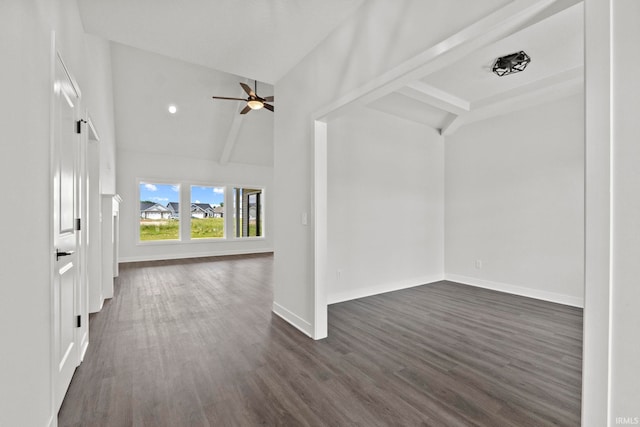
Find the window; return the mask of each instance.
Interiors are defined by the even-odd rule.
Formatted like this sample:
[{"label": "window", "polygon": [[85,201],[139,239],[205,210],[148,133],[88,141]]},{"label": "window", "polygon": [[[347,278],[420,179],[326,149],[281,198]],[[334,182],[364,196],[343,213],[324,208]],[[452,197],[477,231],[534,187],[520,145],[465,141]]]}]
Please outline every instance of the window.
[{"label": "window", "polygon": [[140,182],[139,186],[140,202],[140,241],[180,240],[180,228],[178,210],[180,195],[180,186],[177,184],[161,184],[146,182]]},{"label": "window", "polygon": [[212,238],[225,238],[224,219],[224,187],[191,186],[191,203],[190,207],[191,229],[191,239]]},{"label": "window", "polygon": [[[148,242],[187,243],[197,241],[256,238],[264,237],[264,187],[237,187],[213,184],[209,185],[194,185],[190,183],[159,183],[154,180],[138,180],[140,205],[139,230],[139,242],[144,243]],[[226,200],[230,206],[224,205]]]},{"label": "window", "polygon": [[247,188],[234,188],[234,229],[235,237],[239,238],[244,237],[259,237],[264,236],[263,193],[263,189]]}]

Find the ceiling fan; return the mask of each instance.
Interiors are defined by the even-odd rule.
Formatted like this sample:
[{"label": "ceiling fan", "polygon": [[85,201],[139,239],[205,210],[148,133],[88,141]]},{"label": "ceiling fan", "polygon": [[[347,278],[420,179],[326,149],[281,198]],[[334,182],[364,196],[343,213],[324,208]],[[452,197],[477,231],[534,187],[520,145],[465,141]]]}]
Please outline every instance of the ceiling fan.
[{"label": "ceiling fan", "polygon": [[257,81],[255,81],[255,90],[252,90],[247,84],[240,82],[239,84],[248,95],[248,98],[244,99],[245,98],[224,97],[214,96],[211,98],[216,99],[234,100],[245,101],[247,104],[240,114],[245,114],[252,110],[257,110],[263,108],[263,107],[273,112],[274,110],[274,106],[266,103],[274,101],[274,96],[268,96],[264,98],[257,95]]}]

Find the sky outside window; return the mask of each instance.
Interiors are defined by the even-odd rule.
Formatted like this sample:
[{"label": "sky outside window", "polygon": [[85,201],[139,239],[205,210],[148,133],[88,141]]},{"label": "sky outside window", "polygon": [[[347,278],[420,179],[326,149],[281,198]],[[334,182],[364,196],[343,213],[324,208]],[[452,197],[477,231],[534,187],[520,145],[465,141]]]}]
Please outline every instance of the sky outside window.
[{"label": "sky outside window", "polygon": [[180,186],[173,184],[159,184],[140,182],[140,201],[150,201],[165,206],[170,202],[179,202],[179,194]]},{"label": "sky outside window", "polygon": [[222,187],[193,186],[191,188],[191,203],[203,203],[212,205],[217,206],[224,202],[224,188]]}]

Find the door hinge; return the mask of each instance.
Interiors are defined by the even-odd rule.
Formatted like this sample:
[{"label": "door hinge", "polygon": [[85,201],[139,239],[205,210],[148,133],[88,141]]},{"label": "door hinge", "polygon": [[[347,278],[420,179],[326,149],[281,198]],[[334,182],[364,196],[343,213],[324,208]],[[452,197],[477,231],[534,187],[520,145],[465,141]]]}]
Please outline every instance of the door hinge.
[{"label": "door hinge", "polygon": [[81,134],[82,128],[82,123],[87,123],[87,121],[83,119],[81,119],[76,122],[77,123],[76,132],[79,134]]},{"label": "door hinge", "polygon": [[76,218],[75,221],[75,229],[76,231],[80,231],[81,229],[81,218]]},{"label": "door hinge", "polygon": [[77,326],[79,329],[82,325],[81,319],[81,315],[78,315],[77,318]]}]

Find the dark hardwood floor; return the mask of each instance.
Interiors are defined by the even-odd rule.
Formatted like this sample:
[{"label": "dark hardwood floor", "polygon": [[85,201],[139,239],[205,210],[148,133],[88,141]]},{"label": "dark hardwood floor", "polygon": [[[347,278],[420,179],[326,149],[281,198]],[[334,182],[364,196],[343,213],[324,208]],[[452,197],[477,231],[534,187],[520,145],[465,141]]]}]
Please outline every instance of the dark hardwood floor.
[{"label": "dark hardwood floor", "polygon": [[59,426],[504,426],[580,426],[582,330],[582,310],[448,282],[442,282],[330,306],[328,339],[313,341],[271,313],[273,256],[259,255],[251,256],[122,264],[115,297],[90,319],[90,346],[84,361],[77,370],[59,414]]}]

